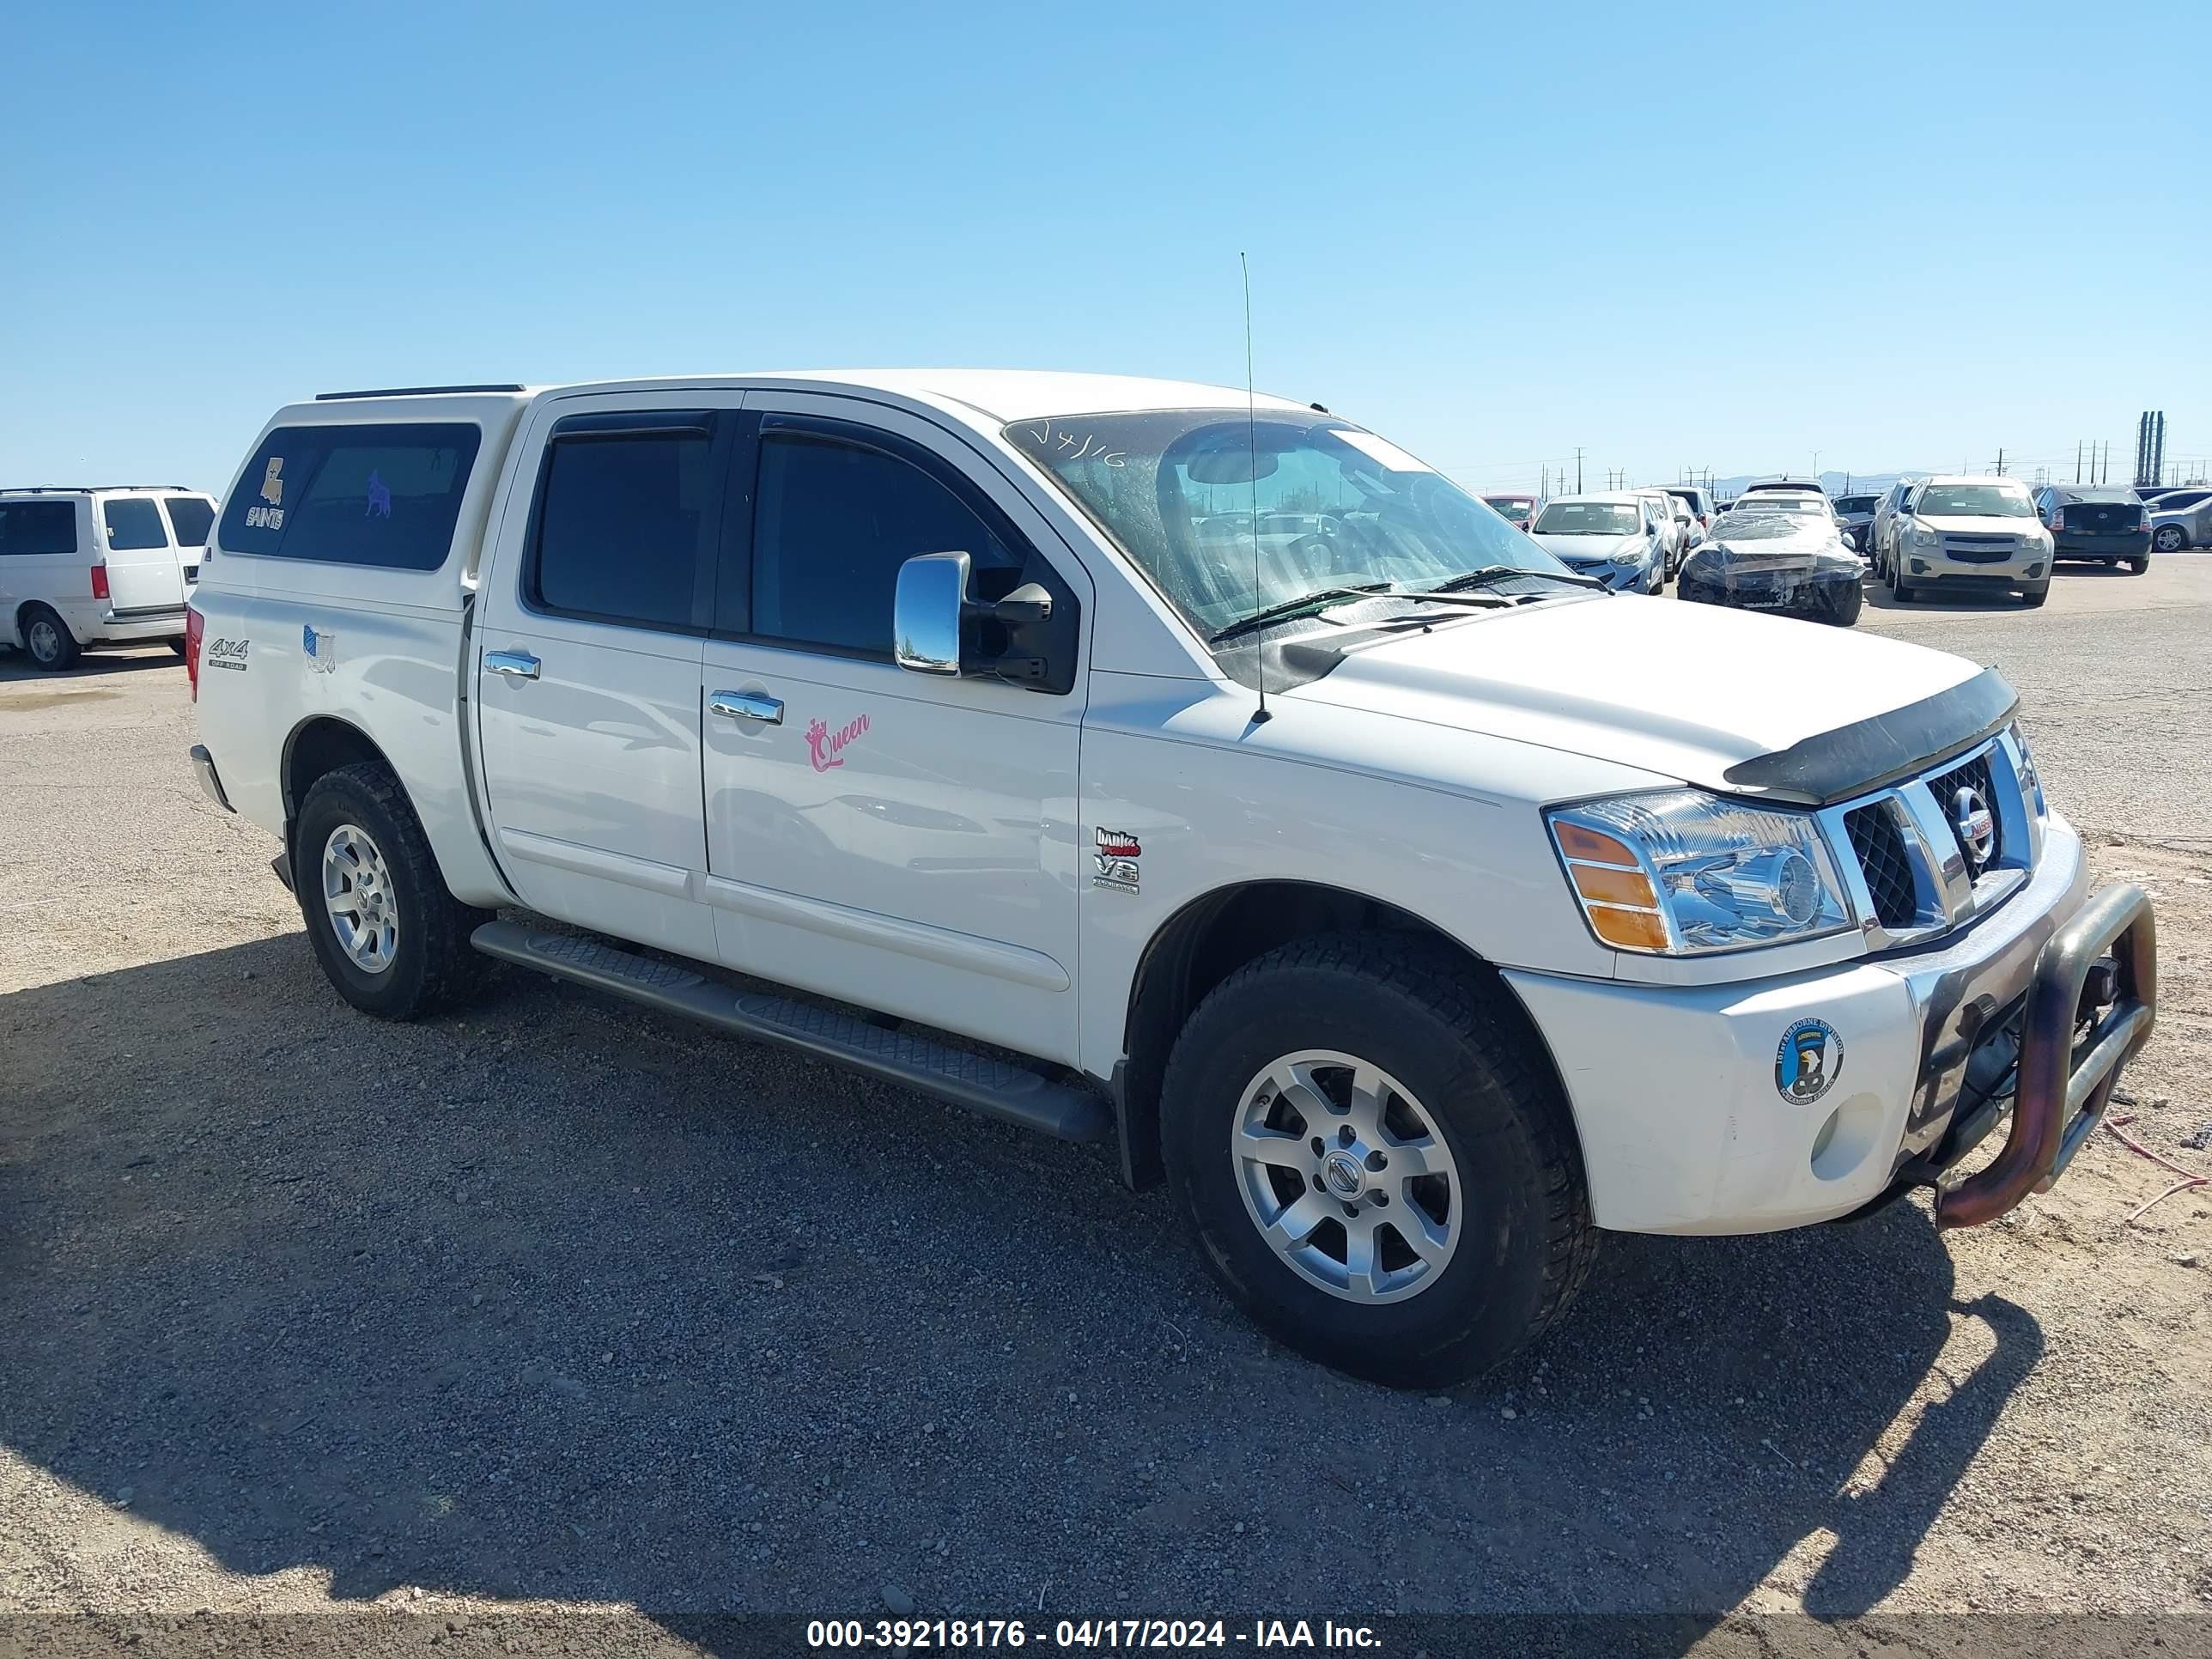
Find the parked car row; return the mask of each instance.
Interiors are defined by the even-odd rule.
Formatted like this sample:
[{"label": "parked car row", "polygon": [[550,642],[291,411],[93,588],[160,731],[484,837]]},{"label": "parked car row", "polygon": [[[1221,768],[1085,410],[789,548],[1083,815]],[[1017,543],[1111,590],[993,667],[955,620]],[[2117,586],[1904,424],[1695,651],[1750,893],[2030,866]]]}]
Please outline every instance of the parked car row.
[{"label": "parked car row", "polygon": [[182,654],[187,597],[196,580],[216,507],[211,497],[176,486],[132,485],[0,489],[0,643],[15,645],[40,668],[54,672],[73,666],[84,646],[166,641]]}]

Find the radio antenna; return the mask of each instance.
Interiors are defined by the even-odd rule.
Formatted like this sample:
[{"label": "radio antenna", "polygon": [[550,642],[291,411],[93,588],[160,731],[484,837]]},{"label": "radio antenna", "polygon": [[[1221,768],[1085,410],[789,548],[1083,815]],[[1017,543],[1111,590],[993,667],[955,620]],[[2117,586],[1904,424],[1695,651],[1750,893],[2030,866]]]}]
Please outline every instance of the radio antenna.
[{"label": "radio antenna", "polygon": [[[1243,276],[1244,317],[1247,354],[1248,404],[1248,446],[1251,508],[1250,519],[1254,566],[1254,614],[1261,609],[1261,542],[1257,500],[1256,423],[1256,395],[1254,373],[1249,261],[1245,252],[1240,251],[1240,268]],[[1254,726],[1266,723],[1272,718],[1266,702],[1264,642],[1255,643],[1255,672],[1259,705],[1251,720]]]}]

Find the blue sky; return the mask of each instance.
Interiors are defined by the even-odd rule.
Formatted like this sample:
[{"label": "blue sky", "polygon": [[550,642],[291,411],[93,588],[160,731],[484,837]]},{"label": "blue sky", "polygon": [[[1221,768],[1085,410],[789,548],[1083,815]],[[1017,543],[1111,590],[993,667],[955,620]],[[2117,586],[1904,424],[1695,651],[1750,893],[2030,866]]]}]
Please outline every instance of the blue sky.
[{"label": "blue sky", "polygon": [[1997,453],[2069,477],[2076,439],[2110,439],[2116,479],[2130,466],[2137,411],[2167,410],[2170,457],[2212,457],[2212,113],[2202,82],[2212,26],[2196,3],[1516,8],[1155,4],[495,7],[33,6],[14,15],[0,153],[10,229],[0,251],[0,483],[170,478],[222,489],[265,416],[284,400],[343,386],[881,363],[1071,368],[1243,381],[1238,250],[1251,254],[1259,384],[1370,423],[1477,487],[1522,486],[1580,445],[1593,488],[1614,467],[1650,483],[1694,465],[1717,471],[1983,465]]}]

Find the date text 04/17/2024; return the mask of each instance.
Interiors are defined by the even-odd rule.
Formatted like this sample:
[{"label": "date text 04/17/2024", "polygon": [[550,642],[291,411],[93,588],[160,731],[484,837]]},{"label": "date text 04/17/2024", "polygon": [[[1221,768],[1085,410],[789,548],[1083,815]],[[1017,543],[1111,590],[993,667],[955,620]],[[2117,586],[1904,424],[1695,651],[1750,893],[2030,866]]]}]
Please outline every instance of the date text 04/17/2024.
[{"label": "date text 04/17/2024", "polygon": [[1376,1650],[1382,1645],[1378,1633],[1370,1626],[1300,1620],[1255,1620],[1248,1630],[1232,1628],[1223,1620],[1109,1619],[1060,1620],[1033,1629],[1022,1619],[816,1620],[807,1622],[806,1639],[809,1649],[1024,1648],[1032,1644],[1060,1649],[1100,1650],[1308,1649]]}]

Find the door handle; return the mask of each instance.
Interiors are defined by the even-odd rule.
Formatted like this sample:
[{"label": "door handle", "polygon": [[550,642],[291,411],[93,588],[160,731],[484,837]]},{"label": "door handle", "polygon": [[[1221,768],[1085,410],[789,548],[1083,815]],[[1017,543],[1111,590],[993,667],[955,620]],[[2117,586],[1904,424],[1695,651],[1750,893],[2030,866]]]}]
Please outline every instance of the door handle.
[{"label": "door handle", "polygon": [[709,695],[708,706],[712,713],[729,718],[753,720],[769,725],[781,725],[783,720],[784,706],[782,701],[763,694],[718,690]]},{"label": "door handle", "polygon": [[541,659],[526,652],[517,651],[487,652],[483,659],[483,665],[487,672],[514,678],[535,680],[540,677]]}]

